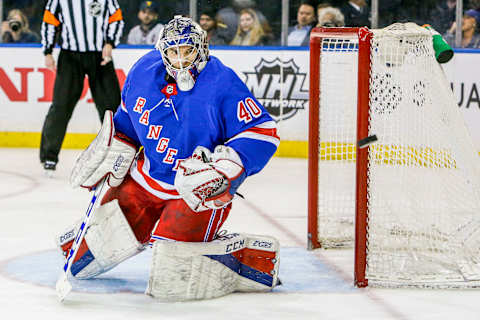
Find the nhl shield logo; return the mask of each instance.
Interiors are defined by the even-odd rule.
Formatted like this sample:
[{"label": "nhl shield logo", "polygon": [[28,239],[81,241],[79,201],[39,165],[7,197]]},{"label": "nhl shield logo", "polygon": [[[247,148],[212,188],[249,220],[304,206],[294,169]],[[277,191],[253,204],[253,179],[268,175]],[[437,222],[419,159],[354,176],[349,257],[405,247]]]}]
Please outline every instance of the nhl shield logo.
[{"label": "nhl shield logo", "polygon": [[293,58],[285,62],[277,58],[272,61],[269,61],[262,58],[259,63],[255,66],[255,72],[244,72],[246,79],[245,83],[249,89],[259,101],[267,110],[275,121],[284,120],[291,118],[301,109],[305,109],[305,104],[308,100],[308,89],[304,88],[306,77],[306,73],[301,73]]},{"label": "nhl shield logo", "polygon": [[94,17],[96,17],[100,15],[102,10],[102,5],[98,2],[95,0],[90,3],[89,2],[88,9],[88,14]]}]

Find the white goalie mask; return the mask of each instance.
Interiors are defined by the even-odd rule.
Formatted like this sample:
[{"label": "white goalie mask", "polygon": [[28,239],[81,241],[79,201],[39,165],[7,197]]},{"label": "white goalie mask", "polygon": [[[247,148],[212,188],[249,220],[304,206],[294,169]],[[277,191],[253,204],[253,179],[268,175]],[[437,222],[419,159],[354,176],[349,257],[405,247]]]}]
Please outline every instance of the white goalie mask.
[{"label": "white goalie mask", "polygon": [[183,91],[188,91],[192,89],[199,74],[203,69],[208,61],[209,55],[207,36],[206,32],[196,23],[189,18],[177,15],[170,21],[164,27],[160,32],[155,48],[160,51],[168,74],[175,79],[179,89]]}]

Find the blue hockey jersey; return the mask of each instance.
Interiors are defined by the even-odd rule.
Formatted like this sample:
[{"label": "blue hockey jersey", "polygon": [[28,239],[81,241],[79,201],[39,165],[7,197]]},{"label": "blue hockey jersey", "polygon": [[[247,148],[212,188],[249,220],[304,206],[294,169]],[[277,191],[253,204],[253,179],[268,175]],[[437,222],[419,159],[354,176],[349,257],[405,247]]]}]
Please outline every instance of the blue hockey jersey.
[{"label": "blue hockey jersey", "polygon": [[173,185],[179,161],[190,157],[196,146],[203,146],[213,151],[217,145],[226,145],[232,147],[240,156],[247,176],[257,173],[264,167],[277,149],[279,142],[275,123],[263,106],[259,103],[234,71],[222,64],[217,58],[212,56],[199,76],[193,89],[185,92],[178,89],[175,83],[168,83],[166,79],[167,73],[159,51],[153,50],[139,59],[129,72],[122,91],[122,104],[115,114],[114,121],[116,131],[124,134],[143,147],[143,153],[134,163],[130,171],[132,178],[148,191],[160,198],[167,199],[180,198]]}]

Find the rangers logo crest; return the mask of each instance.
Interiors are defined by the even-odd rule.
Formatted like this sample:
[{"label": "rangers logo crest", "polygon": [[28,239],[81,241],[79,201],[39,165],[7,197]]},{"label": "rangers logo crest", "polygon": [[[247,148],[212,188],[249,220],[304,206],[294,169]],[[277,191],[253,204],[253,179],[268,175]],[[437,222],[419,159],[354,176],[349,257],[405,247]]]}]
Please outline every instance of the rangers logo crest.
[{"label": "rangers logo crest", "polygon": [[88,14],[94,17],[96,17],[100,15],[102,10],[102,6],[97,0],[93,0],[88,6]]},{"label": "rangers logo crest", "polygon": [[246,76],[245,82],[247,86],[258,100],[268,111],[275,121],[284,120],[291,118],[301,109],[305,109],[305,104],[308,100],[308,88],[304,88],[306,77],[306,73],[299,72],[299,68],[295,63],[293,58],[285,62],[277,58],[272,61],[264,60],[263,57],[255,67],[255,72],[243,72]]}]

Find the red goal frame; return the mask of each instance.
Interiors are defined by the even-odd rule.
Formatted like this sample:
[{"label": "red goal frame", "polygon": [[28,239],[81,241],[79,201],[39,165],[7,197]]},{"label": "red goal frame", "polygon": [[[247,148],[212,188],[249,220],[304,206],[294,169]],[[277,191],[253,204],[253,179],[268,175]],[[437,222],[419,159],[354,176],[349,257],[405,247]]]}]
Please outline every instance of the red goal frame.
[{"label": "red goal frame", "polygon": [[[310,77],[309,104],[309,140],[308,173],[308,249],[321,248],[318,236],[318,174],[319,168],[318,164],[320,151],[319,139],[320,99],[320,69],[322,38],[353,36],[358,37],[359,44],[358,51],[358,77],[357,110],[357,142],[368,137],[369,117],[369,99],[370,65],[371,60],[370,56],[372,33],[368,28],[314,28],[311,33],[310,40]],[[364,287],[368,285],[368,281],[365,276],[366,264],[367,221],[368,215],[367,190],[367,175],[369,147],[359,148],[357,143],[356,154],[356,189],[355,212],[355,286]]]}]

